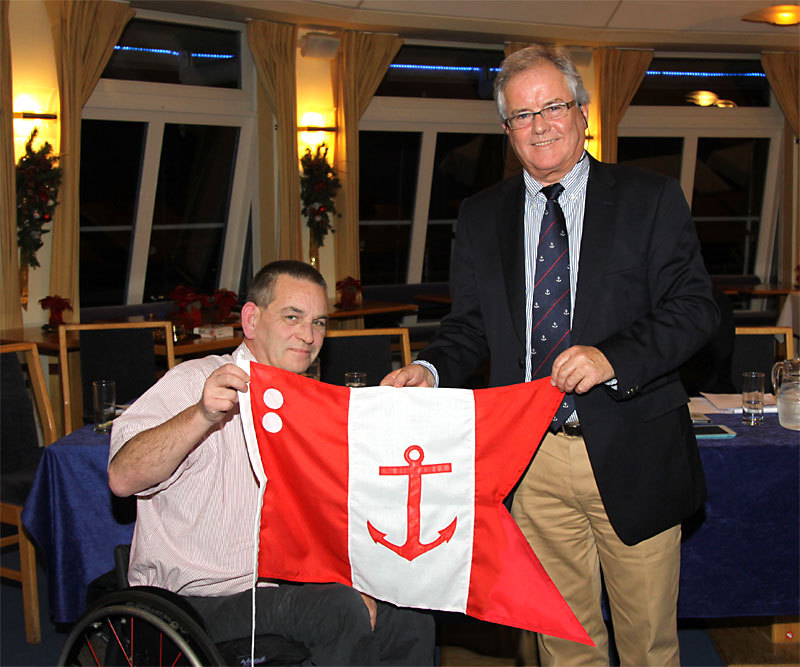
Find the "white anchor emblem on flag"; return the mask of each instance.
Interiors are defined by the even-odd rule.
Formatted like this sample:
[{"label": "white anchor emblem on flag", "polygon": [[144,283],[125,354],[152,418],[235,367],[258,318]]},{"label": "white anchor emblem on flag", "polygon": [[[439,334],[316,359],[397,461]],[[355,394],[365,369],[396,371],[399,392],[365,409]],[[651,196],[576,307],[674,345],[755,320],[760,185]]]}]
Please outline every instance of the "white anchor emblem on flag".
[{"label": "white anchor emblem on flag", "polygon": [[561,276],[557,276],[555,280],[555,282],[559,283],[563,281],[562,280]]},{"label": "white anchor emblem on flag", "polygon": [[558,326],[557,322],[554,321],[551,326],[552,329],[557,329],[558,327]]},{"label": "white anchor emblem on flag", "polygon": [[546,289],[544,293],[545,295],[549,296],[550,294],[550,290],[548,289]]}]

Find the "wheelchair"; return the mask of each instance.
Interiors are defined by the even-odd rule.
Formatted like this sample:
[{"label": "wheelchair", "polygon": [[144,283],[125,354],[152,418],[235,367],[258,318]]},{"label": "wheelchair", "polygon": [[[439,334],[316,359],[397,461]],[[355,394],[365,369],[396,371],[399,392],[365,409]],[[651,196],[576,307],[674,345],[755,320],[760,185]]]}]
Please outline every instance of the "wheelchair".
[{"label": "wheelchair", "polygon": [[[70,631],[58,660],[57,666],[104,666],[137,667],[171,665],[177,666],[208,667],[223,665],[250,665],[250,636],[216,644],[209,637],[201,617],[188,602],[173,592],[150,586],[127,587],[127,568],[129,545],[120,545],[115,550],[115,570],[104,577],[114,576],[118,590],[102,596],[83,614]],[[294,665],[307,664],[309,656],[307,649],[301,644],[277,635],[257,635],[255,642],[255,663],[265,665]]]}]

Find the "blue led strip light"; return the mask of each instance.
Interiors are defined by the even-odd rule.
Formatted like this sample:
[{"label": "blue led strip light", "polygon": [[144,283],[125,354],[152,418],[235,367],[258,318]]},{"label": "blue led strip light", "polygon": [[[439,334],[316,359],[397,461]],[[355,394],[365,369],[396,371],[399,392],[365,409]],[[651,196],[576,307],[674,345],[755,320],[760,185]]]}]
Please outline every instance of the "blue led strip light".
[{"label": "blue led strip light", "polygon": [[649,76],[663,76],[686,77],[736,77],[759,78],[763,78],[767,75],[761,72],[733,72],[729,73],[719,72],[704,72],[682,71],[671,71],[649,70],[645,73]]},{"label": "blue led strip light", "polygon": [[[393,64],[389,65],[389,69],[399,69],[419,71],[442,71],[465,72],[473,72],[480,73],[486,70],[487,68],[482,67],[462,66],[425,65],[401,64]],[[499,72],[500,68],[492,67],[488,69],[491,72]]]},{"label": "blue led strip light", "polygon": [[[138,53],[147,53],[161,55],[179,56],[182,52],[166,49],[148,48],[142,47],[124,46],[116,45],[113,50]],[[190,57],[201,59],[231,59],[237,57],[234,55],[226,54],[191,53]]]}]

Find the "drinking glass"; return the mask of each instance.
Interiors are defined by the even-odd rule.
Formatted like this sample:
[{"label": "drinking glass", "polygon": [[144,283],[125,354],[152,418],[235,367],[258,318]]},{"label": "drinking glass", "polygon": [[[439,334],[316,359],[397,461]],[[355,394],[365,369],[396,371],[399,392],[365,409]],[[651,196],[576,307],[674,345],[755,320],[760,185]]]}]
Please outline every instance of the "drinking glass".
[{"label": "drinking glass", "polygon": [[345,372],[345,385],[349,387],[366,387],[366,373],[358,371]]},{"label": "drinking glass", "polygon": [[116,404],[115,385],[115,381],[111,380],[97,380],[92,383],[93,391],[94,421],[94,428],[95,432],[106,433],[110,432],[112,423],[115,417]]},{"label": "drinking glass", "polygon": [[764,393],[765,373],[751,371],[742,373],[742,423],[746,425],[755,425],[762,424],[764,419]]}]

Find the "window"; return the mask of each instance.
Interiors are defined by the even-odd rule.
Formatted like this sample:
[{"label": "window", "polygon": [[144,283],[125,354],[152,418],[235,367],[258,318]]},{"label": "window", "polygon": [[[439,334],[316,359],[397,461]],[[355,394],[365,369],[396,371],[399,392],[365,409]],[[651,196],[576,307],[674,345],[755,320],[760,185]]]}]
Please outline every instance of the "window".
[{"label": "window", "polygon": [[[125,62],[115,55],[83,111],[81,175],[80,290],[81,305],[113,305],[163,299],[180,283],[208,293],[216,288],[239,289],[244,268],[252,266],[252,260],[244,254],[248,245],[251,199],[256,188],[254,168],[255,132],[254,72],[247,52],[239,53],[244,27],[236,24],[181,18],[179,24],[153,12],[138,12],[148,18],[124,33],[119,43],[139,43],[150,49],[168,48],[181,53],[235,53],[237,58],[225,60],[224,76],[212,77],[213,65],[204,61],[185,63],[169,75],[154,65],[154,54],[144,53],[135,74],[120,74],[136,58],[129,52]],[[204,71],[188,75],[184,65]]]},{"label": "window", "polygon": [[360,219],[359,224],[362,282],[366,285],[446,281],[449,277],[450,260],[458,207],[463,199],[504,178],[507,142],[492,99],[493,81],[504,55],[500,48],[464,49],[412,44],[401,48],[360,123]]},{"label": "window", "polygon": [[[678,178],[691,208],[707,268],[712,275],[756,275],[764,282],[769,282],[776,272],[773,260],[776,241],[778,185],[777,172],[784,120],[778,105],[770,95],[768,84],[763,76],[722,78],[706,77],[703,85],[716,95],[736,101],[734,107],[702,107],[687,103],[683,98],[687,85],[696,85],[697,79],[674,81],[672,92],[663,88],[661,102],[674,106],[655,105],[655,90],[646,78],[635,98],[641,105],[629,107],[619,127],[618,161],[644,166]],[[655,57],[649,69],[668,65],[678,71],[761,72],[760,62],[751,58],[702,58],[671,58],[667,63]]]},{"label": "window", "polygon": [[737,106],[769,107],[771,89],[758,59],[654,57],[642,82],[631,103],[634,106],[684,106],[691,91],[709,91],[715,93],[707,106],[714,105],[718,99]]},{"label": "window", "polygon": [[503,50],[453,48],[408,44],[400,49],[376,92],[376,96],[417,97],[491,100],[493,95],[493,84],[504,56]]},{"label": "window", "polygon": [[103,73],[104,78],[228,88],[241,88],[241,75],[240,34],[238,30],[229,30],[138,19],[132,19],[125,28]]}]

